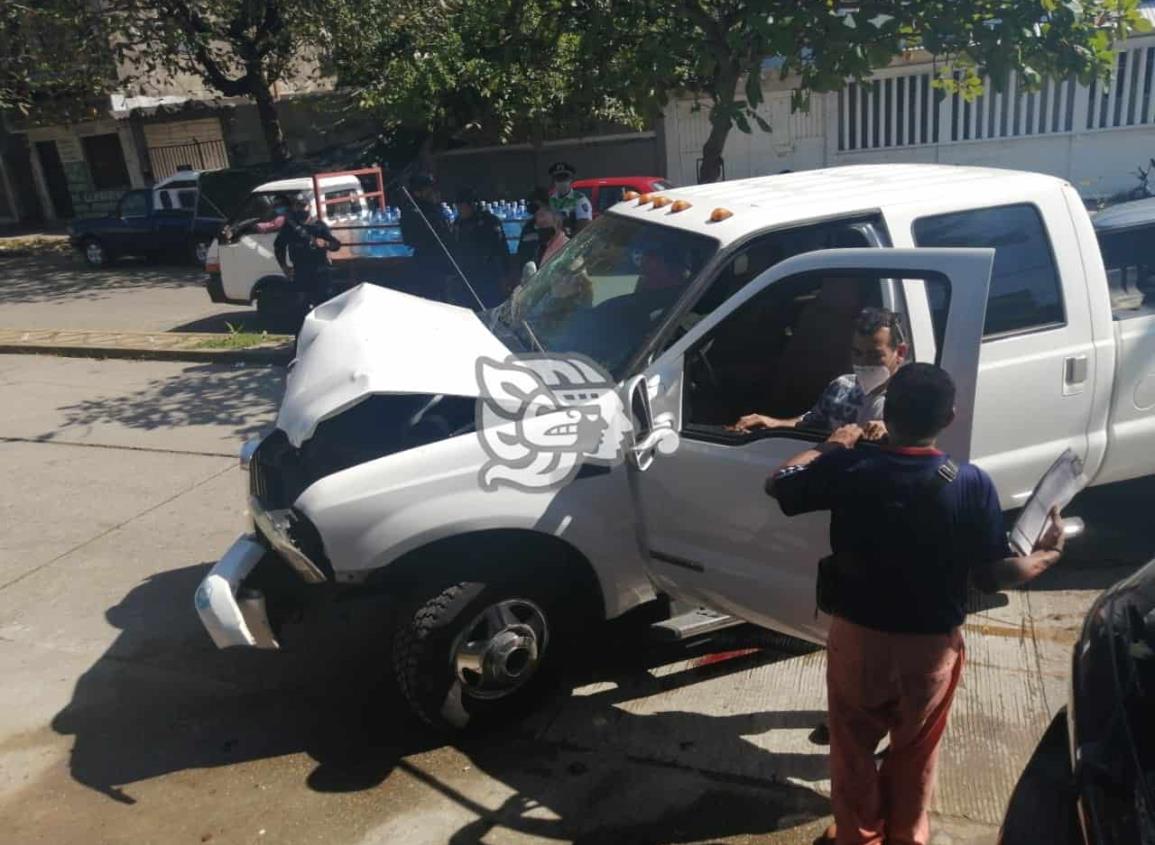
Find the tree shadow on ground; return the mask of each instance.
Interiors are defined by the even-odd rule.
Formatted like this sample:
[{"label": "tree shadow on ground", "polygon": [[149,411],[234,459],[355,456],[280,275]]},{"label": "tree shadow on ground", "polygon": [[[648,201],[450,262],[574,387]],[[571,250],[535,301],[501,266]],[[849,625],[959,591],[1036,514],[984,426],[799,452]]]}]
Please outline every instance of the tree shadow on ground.
[{"label": "tree shadow on ground", "polygon": [[281,367],[252,365],[234,366],[206,364],[188,366],[169,377],[154,379],[134,392],[83,400],[60,408],[63,419],[60,435],[71,429],[108,424],[115,424],[135,429],[181,428],[191,426],[223,426],[237,436],[253,435],[269,425],[260,413],[263,408],[274,414],[283,390],[284,371]]},{"label": "tree shadow on ground", "polygon": [[0,304],[45,303],[83,299],[98,300],[110,293],[140,289],[201,287],[204,283],[204,269],[185,265],[163,266],[125,259],[103,269],[94,269],[84,266],[76,256],[51,255],[23,258],[0,258]]},{"label": "tree shadow on ground", "polygon": [[202,318],[168,329],[169,333],[192,332],[224,333],[232,331],[259,332],[268,328],[263,323],[255,310],[243,310],[238,309]]},{"label": "tree shadow on ground", "polygon": [[[71,701],[52,721],[54,731],[74,737],[69,769],[74,780],[120,804],[131,805],[139,799],[135,783],[191,769],[223,767],[304,752],[316,762],[306,782],[317,793],[346,793],[374,789],[399,768],[464,809],[472,820],[450,836],[453,843],[479,842],[491,827],[584,842],[686,842],[809,824],[827,814],[826,801],[808,790],[787,785],[719,780],[680,766],[635,760],[609,747],[565,748],[536,737],[527,724],[460,740],[457,747],[478,768],[513,794],[507,799],[475,804],[412,755],[439,747],[445,740],[418,724],[387,677],[389,606],[377,600],[348,604],[319,623],[285,630],[283,652],[216,651],[203,631],[189,599],[209,563],[156,574],[140,584],[105,614],[108,622],[120,631],[116,640],[76,684]],[[811,724],[822,716],[813,712],[713,717],[686,712],[633,716],[617,708],[612,693],[593,702],[605,714],[650,721],[662,729],[744,755],[766,754],[741,738],[743,734]],[[756,648],[731,660],[713,662],[662,684],[685,684],[789,657],[761,649],[757,634],[745,630],[708,648]],[[603,674],[648,676],[647,667],[664,663],[679,649],[616,641],[617,656]],[[814,776],[824,764],[824,748],[781,762],[786,772]],[[389,821],[385,800],[378,823]]]},{"label": "tree shadow on ground", "polygon": [[[123,804],[135,804],[130,784],[188,769],[224,766],[307,751],[323,768],[329,761],[373,760],[372,777],[359,781],[366,787],[381,782],[402,755],[430,747],[427,739],[411,720],[379,673],[364,673],[365,661],[388,665],[362,641],[353,651],[336,646],[346,631],[338,624],[324,629],[331,640],[311,629],[282,652],[216,651],[196,616],[190,598],[209,567],[208,563],[157,574],[147,579],[106,612],[106,620],[120,632],[116,640],[76,684],[71,701],[51,722],[56,732],[75,736],[70,762],[73,779]],[[397,721],[381,718],[382,713],[396,713]]]}]

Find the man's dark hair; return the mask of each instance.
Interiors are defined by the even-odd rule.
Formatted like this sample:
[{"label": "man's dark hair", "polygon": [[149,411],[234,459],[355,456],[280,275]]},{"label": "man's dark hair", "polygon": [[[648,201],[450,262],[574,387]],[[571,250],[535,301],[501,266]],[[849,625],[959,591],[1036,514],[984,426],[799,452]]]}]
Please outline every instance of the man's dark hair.
[{"label": "man's dark hair", "polygon": [[527,210],[530,215],[534,214],[538,208],[549,203],[549,192],[547,188],[539,186],[534,188],[527,198]]},{"label": "man's dark hair", "polygon": [[889,329],[889,345],[893,350],[905,341],[905,335],[903,330],[901,316],[895,312],[884,308],[868,307],[862,310],[856,319],[855,328],[856,334],[869,337],[884,328]]},{"label": "man's dark hair", "polygon": [[920,441],[932,439],[951,422],[955,401],[955,385],[950,375],[940,367],[926,363],[911,363],[902,367],[890,378],[885,400],[884,417],[887,427],[904,439]]}]

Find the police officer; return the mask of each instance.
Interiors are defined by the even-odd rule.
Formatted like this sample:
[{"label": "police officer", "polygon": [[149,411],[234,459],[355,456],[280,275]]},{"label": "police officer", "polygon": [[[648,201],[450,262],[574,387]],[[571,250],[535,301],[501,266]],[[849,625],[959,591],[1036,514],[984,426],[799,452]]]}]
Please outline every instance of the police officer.
[{"label": "police officer", "polygon": [[586,196],[573,188],[572,182],[577,170],[570,164],[565,162],[556,162],[550,166],[548,173],[553,180],[554,190],[549,202],[553,208],[564,216],[567,234],[573,236],[592,221],[592,205]]},{"label": "police officer", "polygon": [[328,252],[335,252],[342,246],[325,223],[319,220],[309,221],[309,201],[302,195],[298,195],[292,202],[292,206],[274,242],[274,254],[281,269],[303,295],[307,311],[326,300],[328,293]]},{"label": "police officer", "polygon": [[[827,683],[830,739],[831,800],[836,824],[822,839],[846,845],[886,842],[926,845],[929,838],[928,806],[933,789],[938,750],[963,667],[964,647],[961,628],[966,614],[968,582],[991,592],[1024,583],[1058,562],[1063,546],[1062,524],[1055,511],[1032,553],[1018,557],[1008,545],[998,495],[990,478],[973,464],[956,465],[936,447],[936,436],[954,420],[955,386],[946,371],[927,363],[911,363],[898,370],[890,379],[883,415],[891,442],[882,448],[855,448],[864,433],[856,424],[840,427],[823,443],[794,456],[773,474],[768,490],[786,515],[829,510],[831,555],[819,564],[818,605],[833,617],[827,645]],[[889,749],[880,769],[874,754],[880,740],[889,734]]]},{"label": "police officer", "polygon": [[445,252],[451,241],[451,235],[438,200],[438,194],[432,175],[419,172],[410,179],[409,190],[413,203],[406,201],[402,206],[400,224],[402,239],[413,251],[406,285],[411,293],[441,300],[446,294],[446,282],[453,271]]},{"label": "police officer", "polygon": [[[453,229],[454,256],[459,266],[487,308],[497,305],[503,299],[501,287],[509,264],[509,254],[501,220],[493,214],[479,206],[475,191],[470,187],[462,187],[458,192],[456,204],[457,216]],[[477,303],[469,296],[469,305],[473,307]]]}]

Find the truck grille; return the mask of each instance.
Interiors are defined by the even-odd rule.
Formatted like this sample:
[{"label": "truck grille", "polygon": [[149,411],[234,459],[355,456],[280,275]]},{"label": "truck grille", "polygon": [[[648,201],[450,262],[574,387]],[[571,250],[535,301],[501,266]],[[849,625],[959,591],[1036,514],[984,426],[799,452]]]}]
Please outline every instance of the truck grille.
[{"label": "truck grille", "polygon": [[260,445],[250,460],[249,479],[250,493],[269,509],[288,509],[311,482],[304,471],[300,452],[290,444],[284,432],[277,430],[267,437]]}]

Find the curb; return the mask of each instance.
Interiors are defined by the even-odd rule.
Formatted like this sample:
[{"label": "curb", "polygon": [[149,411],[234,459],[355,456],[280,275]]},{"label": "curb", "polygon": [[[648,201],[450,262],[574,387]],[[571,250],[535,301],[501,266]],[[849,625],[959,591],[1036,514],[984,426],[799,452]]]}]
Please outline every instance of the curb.
[{"label": "curb", "polygon": [[24,345],[0,343],[0,354],[36,354],[68,357],[104,359],[145,360],[227,364],[246,363],[285,366],[293,358],[293,352],[289,349],[216,350],[150,350],[107,347]]},{"label": "curb", "polygon": [[0,354],[33,354],[100,359],[179,361],[195,363],[285,365],[293,358],[294,344],[289,337],[277,343],[244,349],[206,349],[194,347],[205,340],[220,339],[221,335],[206,333],[147,333],[90,331],[0,330]]}]

